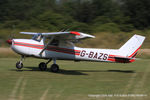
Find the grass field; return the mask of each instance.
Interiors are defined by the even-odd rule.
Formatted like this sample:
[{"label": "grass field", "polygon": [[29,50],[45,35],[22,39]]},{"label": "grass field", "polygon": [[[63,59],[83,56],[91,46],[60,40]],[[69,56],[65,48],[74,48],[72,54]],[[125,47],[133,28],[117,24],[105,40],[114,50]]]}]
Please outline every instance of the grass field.
[{"label": "grass field", "polygon": [[[61,69],[59,73],[53,73],[48,71],[42,71],[44,72],[39,71],[38,67],[37,67],[39,63],[44,60],[30,58],[25,60],[24,64],[24,68],[20,71],[15,69],[15,63],[20,59],[16,58],[0,58],[0,100],[101,100],[149,100],[150,98],[150,59],[139,60],[134,63],[127,64],[109,63],[87,62],[83,62],[61,61],[57,61]],[[137,96],[137,94],[143,95],[145,96]],[[114,95],[112,96],[106,96],[104,95]],[[121,95],[122,97],[118,96]]]}]

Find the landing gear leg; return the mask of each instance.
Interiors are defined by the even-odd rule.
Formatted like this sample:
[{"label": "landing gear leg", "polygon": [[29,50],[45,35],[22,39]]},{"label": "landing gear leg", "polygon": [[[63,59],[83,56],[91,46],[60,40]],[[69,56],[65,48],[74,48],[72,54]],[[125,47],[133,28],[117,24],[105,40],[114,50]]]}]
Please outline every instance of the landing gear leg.
[{"label": "landing gear leg", "polygon": [[24,56],[21,56],[21,60],[16,63],[16,68],[18,69],[22,69],[23,68],[23,64]]},{"label": "landing gear leg", "polygon": [[53,59],[54,62],[55,63],[51,65],[50,69],[51,71],[56,73],[57,72],[59,71],[59,67],[56,63],[56,59]]},{"label": "landing gear leg", "polygon": [[42,62],[39,64],[39,68],[42,72],[43,71],[47,70],[47,65],[50,61],[51,62],[52,59],[49,59],[48,62],[44,63],[46,62]]}]

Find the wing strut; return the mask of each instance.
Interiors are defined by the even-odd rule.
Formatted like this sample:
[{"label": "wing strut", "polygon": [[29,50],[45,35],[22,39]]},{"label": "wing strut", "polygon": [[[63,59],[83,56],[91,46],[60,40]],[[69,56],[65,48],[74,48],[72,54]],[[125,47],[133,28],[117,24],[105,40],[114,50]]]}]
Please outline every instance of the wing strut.
[{"label": "wing strut", "polygon": [[42,50],[39,54],[41,57],[42,55],[42,54],[46,49],[51,42],[53,41],[54,37],[53,35],[52,37],[44,47],[44,49],[42,49]]}]

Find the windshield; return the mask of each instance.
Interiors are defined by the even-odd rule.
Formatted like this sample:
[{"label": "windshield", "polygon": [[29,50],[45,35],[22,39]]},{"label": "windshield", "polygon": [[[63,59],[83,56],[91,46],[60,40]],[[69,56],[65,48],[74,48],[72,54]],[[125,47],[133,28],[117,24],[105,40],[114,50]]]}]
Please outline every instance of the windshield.
[{"label": "windshield", "polygon": [[40,34],[37,34],[33,36],[32,39],[40,42],[42,37]]}]

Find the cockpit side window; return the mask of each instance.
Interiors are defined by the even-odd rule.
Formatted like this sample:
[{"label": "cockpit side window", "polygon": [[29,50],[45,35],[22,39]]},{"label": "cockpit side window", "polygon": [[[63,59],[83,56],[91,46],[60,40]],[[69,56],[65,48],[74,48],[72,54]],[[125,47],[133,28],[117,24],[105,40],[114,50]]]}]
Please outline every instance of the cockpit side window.
[{"label": "cockpit side window", "polygon": [[49,45],[59,46],[59,40],[54,39],[53,41],[52,39],[52,41]]}]

